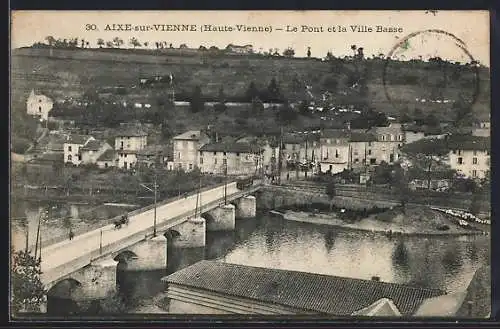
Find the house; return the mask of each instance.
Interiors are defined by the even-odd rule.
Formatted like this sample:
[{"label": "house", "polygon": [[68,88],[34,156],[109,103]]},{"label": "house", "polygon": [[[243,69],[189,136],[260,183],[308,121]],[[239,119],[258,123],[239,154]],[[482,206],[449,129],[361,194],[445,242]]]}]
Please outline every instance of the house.
[{"label": "house", "polygon": [[253,53],[253,46],[251,45],[238,46],[238,45],[229,44],[226,48],[226,51],[231,53],[238,54],[249,54]]},{"label": "house", "polygon": [[392,123],[386,127],[374,127],[368,131],[375,135],[376,139],[372,144],[368,151],[368,160],[369,164],[380,164],[382,161],[390,164],[398,160],[400,155],[399,148],[402,147],[405,142],[404,135],[401,124],[396,123]]},{"label": "house", "polygon": [[147,138],[148,134],[141,127],[133,126],[124,126],[116,133],[115,142],[115,150],[122,151],[120,150],[129,151],[138,151],[145,148],[147,144]]},{"label": "house", "polygon": [[347,130],[337,129],[323,130],[320,137],[320,171],[324,173],[328,172],[331,174],[339,173],[348,168],[350,157],[350,149],[349,142],[350,134]]},{"label": "house", "polygon": [[96,161],[97,166],[101,169],[104,169],[112,167],[118,166],[118,159],[116,151],[112,149],[108,149],[98,157]]},{"label": "house", "polygon": [[361,130],[351,130],[349,138],[349,159],[350,167],[353,168],[361,167],[369,164],[372,156],[372,148],[377,140],[376,136],[372,133]]},{"label": "house", "polygon": [[485,137],[489,137],[491,128],[490,123],[489,121],[481,121],[479,122],[478,122],[477,126],[473,128],[472,133],[474,136]]},{"label": "house", "polygon": [[27,102],[27,114],[33,116],[40,117],[42,120],[47,121],[49,112],[53,109],[53,101],[48,97],[44,95],[39,94],[35,94],[35,90],[32,90],[28,97]]},{"label": "house", "polygon": [[103,141],[93,139],[95,140],[89,140],[84,146],[80,148],[81,162],[83,164],[96,164],[99,157],[107,151],[113,148],[107,143]]},{"label": "house", "polygon": [[262,150],[258,145],[254,144],[239,142],[225,143],[211,143],[203,145],[199,150],[199,167],[203,173],[220,174],[222,175],[226,173],[226,169],[228,175],[253,175],[258,173],[262,167]]},{"label": "house", "polygon": [[151,145],[137,152],[137,161],[139,166],[152,167],[156,164],[159,164],[163,162],[164,155],[165,153],[163,145]]},{"label": "house", "polygon": [[284,133],[282,139],[282,148],[283,146],[282,152],[283,162],[295,163],[300,162],[301,149],[303,144],[305,144],[305,137],[302,135],[290,133]]},{"label": "house", "polygon": [[259,138],[250,136],[246,136],[236,140],[237,143],[249,143],[257,145],[261,148],[262,154],[261,161],[262,159],[262,166],[265,172],[269,175],[273,173],[277,170],[277,166],[279,154],[279,145],[278,141],[274,138]]},{"label": "house", "polygon": [[246,266],[214,261],[203,260],[161,279],[167,283],[167,297],[169,301],[169,313],[210,314],[246,314],[269,315],[314,315],[335,318],[358,316],[398,316],[409,317],[414,315],[423,303],[432,298],[445,295],[445,292],[437,289],[426,289],[401,284],[382,282],[375,279],[366,280],[293,271]]},{"label": "house", "polygon": [[148,134],[141,127],[135,126],[125,126],[116,134],[115,141],[115,148],[117,155],[117,164],[118,168],[129,169],[133,168],[137,163],[137,153],[142,150],[147,146],[147,138]]},{"label": "house", "polygon": [[198,152],[201,147],[206,144],[210,142],[209,137],[203,132],[199,130],[190,130],[173,138],[173,159],[175,168],[181,168],[187,171],[193,170],[199,162],[198,157]]},{"label": "house", "polygon": [[95,139],[94,137],[87,135],[82,135],[74,134],[68,136],[63,146],[64,150],[64,163],[69,163],[75,165],[79,165],[82,161],[82,155],[80,152],[80,148],[84,147],[88,142]]},{"label": "house", "polygon": [[491,146],[489,137],[484,137],[468,135],[452,135],[447,139],[447,143],[449,150],[448,159],[451,168],[468,177],[476,179],[482,179],[488,177],[491,170],[490,159],[490,152]]}]

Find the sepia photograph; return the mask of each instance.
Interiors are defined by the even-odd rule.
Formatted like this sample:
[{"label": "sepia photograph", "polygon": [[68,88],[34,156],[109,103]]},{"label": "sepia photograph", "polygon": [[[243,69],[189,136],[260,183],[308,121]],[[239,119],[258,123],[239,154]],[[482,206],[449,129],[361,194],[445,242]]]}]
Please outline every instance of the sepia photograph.
[{"label": "sepia photograph", "polygon": [[10,216],[10,319],[90,319],[195,316],[221,317],[296,316],[336,320],[377,319],[487,319],[491,318],[490,47],[490,13],[484,11],[10,11]]}]

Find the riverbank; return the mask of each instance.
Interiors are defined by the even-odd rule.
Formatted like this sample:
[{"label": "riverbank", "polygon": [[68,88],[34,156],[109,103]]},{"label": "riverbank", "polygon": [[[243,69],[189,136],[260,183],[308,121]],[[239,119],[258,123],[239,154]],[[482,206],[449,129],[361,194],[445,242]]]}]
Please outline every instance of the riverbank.
[{"label": "riverbank", "polygon": [[[339,215],[334,213],[314,213],[299,211],[287,211],[283,213],[283,218],[287,220],[313,224],[330,226],[353,230],[382,233],[391,235],[434,236],[465,235],[478,235],[487,234],[490,232],[463,228],[456,224],[449,218],[435,211],[421,207],[413,207],[407,207],[405,215],[399,208],[391,209],[383,213],[372,215],[357,221],[347,221],[339,217]],[[448,227],[444,231],[443,227]]]}]

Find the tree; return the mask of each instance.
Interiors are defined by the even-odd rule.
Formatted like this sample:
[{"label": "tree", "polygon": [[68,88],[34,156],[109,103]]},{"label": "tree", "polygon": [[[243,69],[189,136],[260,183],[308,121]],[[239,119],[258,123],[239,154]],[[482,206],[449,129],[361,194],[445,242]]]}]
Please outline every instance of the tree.
[{"label": "tree", "polygon": [[330,200],[330,211],[332,211],[333,207],[333,201],[336,195],[336,185],[333,179],[334,178],[330,178],[326,187],[326,191],[325,191],[328,196]]},{"label": "tree", "polygon": [[432,174],[431,173],[434,165],[441,162],[441,157],[445,156],[448,152],[448,147],[445,140],[435,138],[433,139],[422,139],[409,144],[404,145],[401,150],[409,157],[415,169],[424,171],[427,175],[428,187],[429,189],[431,184]]},{"label": "tree", "polygon": [[250,82],[249,86],[246,91],[245,94],[247,100],[251,102],[251,101],[259,96],[259,91],[256,86],[254,81]]},{"label": "tree", "polygon": [[481,192],[477,190],[479,189],[474,189],[472,196],[471,205],[470,203],[469,211],[474,215],[478,215],[480,211],[481,207]]},{"label": "tree", "polygon": [[129,42],[130,45],[135,49],[137,47],[141,47],[141,43],[139,41],[136,37],[132,37]]},{"label": "tree", "polygon": [[281,106],[280,107],[277,113],[278,120],[286,124],[290,124],[298,118],[298,113],[295,109],[290,106],[288,102],[284,101],[286,102]]},{"label": "tree", "polygon": [[47,36],[45,39],[50,47],[53,47],[56,43],[56,39],[52,36]]},{"label": "tree", "polygon": [[356,52],[357,46],[355,45],[351,45],[350,49],[353,51],[353,56],[355,57],[356,56]]},{"label": "tree", "polygon": [[105,45],[105,41],[101,38],[98,38],[97,43],[97,45],[101,48]]},{"label": "tree", "polygon": [[328,75],[324,75],[321,80],[321,84],[324,89],[330,91],[331,93],[335,93],[337,90],[338,82],[336,76],[333,74],[326,74]]},{"label": "tree", "polygon": [[394,167],[393,174],[393,186],[395,187],[396,193],[399,198],[400,203],[403,213],[407,212],[406,211],[406,205],[408,202],[410,197],[409,180],[407,172],[404,168],[399,165]]},{"label": "tree", "polygon": [[439,119],[432,113],[431,113],[427,115],[424,120],[424,124],[433,127],[438,127],[440,124]]},{"label": "tree", "polygon": [[204,109],[204,102],[202,93],[200,85],[196,85],[193,90],[190,101],[190,108],[193,113],[197,113],[203,111]]},{"label": "tree", "polygon": [[269,98],[269,101],[279,101],[283,98],[282,97],[279,86],[276,79],[273,77],[270,82],[267,89],[268,94]]},{"label": "tree", "polygon": [[114,48],[114,45],[112,41],[107,41],[106,44],[106,48]]},{"label": "tree", "polygon": [[116,46],[117,48],[121,48],[119,47],[124,43],[122,39],[118,37],[114,37],[112,41],[115,47]]},{"label": "tree", "polygon": [[13,313],[26,312],[39,312],[46,299],[46,292],[40,277],[41,273],[41,259],[36,259],[26,250],[13,253],[13,259],[11,273],[11,280],[12,284],[11,297],[12,301],[11,305]]},{"label": "tree", "polygon": [[311,49],[309,46],[307,49],[307,57],[310,58],[311,56]]},{"label": "tree", "polygon": [[294,49],[290,47],[286,49],[283,52],[283,56],[290,58],[294,57],[295,53]]},{"label": "tree", "polygon": [[359,47],[357,50],[357,58],[360,59],[364,59],[364,51],[363,47]]}]

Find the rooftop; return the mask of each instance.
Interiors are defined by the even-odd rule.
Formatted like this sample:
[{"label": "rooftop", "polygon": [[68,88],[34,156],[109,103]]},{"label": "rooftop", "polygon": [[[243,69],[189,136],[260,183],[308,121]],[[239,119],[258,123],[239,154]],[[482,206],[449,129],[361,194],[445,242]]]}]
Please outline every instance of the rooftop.
[{"label": "rooftop", "polygon": [[119,137],[141,137],[146,136],[149,134],[140,127],[122,127],[117,131],[116,136]]},{"label": "rooftop", "polygon": [[279,304],[320,313],[342,316],[346,316],[369,306],[383,298],[391,299],[403,316],[413,315],[425,299],[445,294],[445,292],[435,289],[425,289],[398,284],[309,273],[247,266],[204,260],[172,274],[162,280],[172,284],[176,284],[224,294]]},{"label": "rooftop", "polygon": [[116,155],[116,154],[115,150],[111,149],[107,149],[97,160],[98,161],[112,161],[115,159]]},{"label": "rooftop", "polygon": [[230,142],[228,143],[213,143],[207,144],[201,147],[199,151],[214,152],[223,152],[244,153],[258,153],[260,150],[257,144],[253,144],[241,142]]},{"label": "rooftop", "polygon": [[365,132],[351,132],[350,135],[350,141],[353,142],[369,142],[376,141],[376,137],[374,134]]},{"label": "rooftop", "polygon": [[448,138],[447,143],[449,149],[455,150],[459,149],[460,150],[476,150],[481,151],[486,150],[490,150],[491,146],[490,139],[489,137],[476,136],[468,135],[453,135]]},{"label": "rooftop", "polygon": [[333,138],[344,139],[348,139],[350,135],[350,133],[348,130],[342,129],[326,129],[321,132],[321,137],[324,138]]},{"label": "rooftop", "polygon": [[202,132],[199,130],[189,130],[191,131],[187,131],[173,138],[175,140],[199,140],[202,136]]},{"label": "rooftop", "polygon": [[64,142],[66,143],[83,145],[92,137],[88,135],[83,135],[73,134],[69,136],[68,136],[66,141]]},{"label": "rooftop", "polygon": [[106,142],[99,140],[90,140],[79,150],[84,151],[97,151],[101,149],[106,143]]}]

